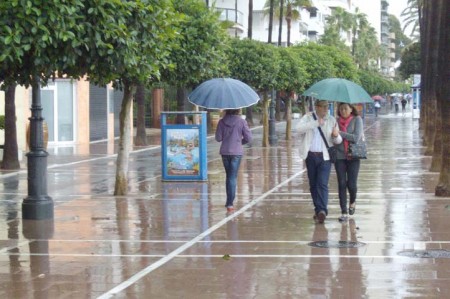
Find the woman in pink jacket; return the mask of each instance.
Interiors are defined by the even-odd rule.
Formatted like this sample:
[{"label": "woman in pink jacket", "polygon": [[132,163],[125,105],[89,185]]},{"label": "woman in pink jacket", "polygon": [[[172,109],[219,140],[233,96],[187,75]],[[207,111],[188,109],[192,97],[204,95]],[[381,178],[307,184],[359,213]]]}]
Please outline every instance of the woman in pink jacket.
[{"label": "woman in pink jacket", "polygon": [[226,191],[227,197],[225,206],[228,212],[232,212],[234,209],[233,204],[235,197],[237,181],[237,176],[240,165],[241,158],[243,154],[243,144],[251,142],[252,136],[251,132],[246,121],[239,116],[240,109],[229,109],[225,111],[225,116],[219,121],[215,135],[216,141],[221,142],[220,152],[226,173]]}]

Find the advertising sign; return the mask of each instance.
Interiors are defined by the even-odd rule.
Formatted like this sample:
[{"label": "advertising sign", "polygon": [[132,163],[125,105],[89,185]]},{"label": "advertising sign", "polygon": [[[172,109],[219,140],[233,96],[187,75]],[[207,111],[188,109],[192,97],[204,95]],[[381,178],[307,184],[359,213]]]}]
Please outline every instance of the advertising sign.
[{"label": "advertising sign", "polygon": [[[188,180],[207,180],[207,168],[206,131],[206,112],[161,112],[161,126],[162,132],[161,136],[162,166],[162,176],[163,180],[183,181]],[[166,124],[166,116],[169,114],[198,114],[202,117],[198,124]]]}]

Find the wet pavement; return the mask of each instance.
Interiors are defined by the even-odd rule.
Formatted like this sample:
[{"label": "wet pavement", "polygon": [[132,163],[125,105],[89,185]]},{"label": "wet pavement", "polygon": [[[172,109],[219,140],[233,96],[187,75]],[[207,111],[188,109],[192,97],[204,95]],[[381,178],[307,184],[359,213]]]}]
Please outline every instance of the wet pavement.
[{"label": "wet pavement", "polygon": [[21,219],[21,203],[27,192],[26,166],[20,172],[3,172],[0,176],[0,298],[413,298],[444,298],[450,295],[450,235],[448,224],[450,211],[449,198],[438,198],[433,195],[439,174],[428,172],[431,157],[425,156],[416,120],[409,113],[404,117],[391,114],[365,118],[365,131],[370,157],[362,162],[359,180],[356,213],[347,223],[337,222],[340,210],[334,168],[330,180],[330,194],[329,215],[324,224],[315,224],[312,218],[313,212],[305,166],[298,154],[298,137],[285,141],[284,123],[277,124],[278,146],[261,148],[262,129],[258,127],[253,129],[254,139],[253,146],[247,148],[240,168],[235,213],[227,215],[225,209],[225,177],[218,150],[219,143],[208,137],[208,182],[161,182],[160,138],[156,131],[151,132],[151,146],[135,148],[130,157],[129,194],[123,197],[113,196],[115,173],[116,144],[95,143],[85,147],[61,147],[49,149],[48,168],[48,194],[55,202],[55,217],[53,221],[30,221]]}]

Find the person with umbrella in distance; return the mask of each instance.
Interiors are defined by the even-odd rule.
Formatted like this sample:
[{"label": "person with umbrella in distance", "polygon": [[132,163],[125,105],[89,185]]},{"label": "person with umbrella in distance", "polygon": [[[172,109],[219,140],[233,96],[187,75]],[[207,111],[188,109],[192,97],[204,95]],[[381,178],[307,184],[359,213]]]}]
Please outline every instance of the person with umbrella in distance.
[{"label": "person with umbrella in distance", "polygon": [[215,140],[221,142],[220,151],[224,168],[226,173],[226,200],[225,207],[227,208],[227,212],[233,212],[234,208],[233,204],[235,199],[237,180],[237,176],[243,152],[243,145],[252,141],[252,135],[247,123],[246,121],[239,116],[240,109],[226,109],[224,117],[219,121],[215,135]]},{"label": "person with umbrella in distance", "polygon": [[[314,206],[314,219],[319,223],[323,223],[328,213],[328,184],[331,168],[331,163],[326,145],[324,139],[326,139],[329,146],[343,142],[337,126],[336,118],[328,114],[328,101],[324,100],[317,100],[315,103],[315,112],[305,114],[300,120],[296,127],[296,131],[300,134],[303,139],[300,145],[300,157],[305,160],[308,176],[311,194]],[[322,130],[324,137],[322,138],[319,128]]]}]

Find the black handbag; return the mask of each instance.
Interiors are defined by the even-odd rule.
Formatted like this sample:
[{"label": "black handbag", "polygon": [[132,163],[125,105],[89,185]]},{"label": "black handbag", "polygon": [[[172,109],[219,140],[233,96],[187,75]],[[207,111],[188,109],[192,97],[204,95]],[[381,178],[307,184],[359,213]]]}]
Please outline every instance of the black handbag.
[{"label": "black handbag", "polygon": [[[320,126],[319,125],[318,129],[325,144],[327,148],[329,154],[329,158],[331,163],[335,163],[337,160],[337,148],[333,146],[329,146],[327,141]],[[314,112],[313,115],[314,120],[318,119],[317,118]]]},{"label": "black handbag", "polygon": [[348,152],[348,156],[352,158],[353,159],[367,159],[367,148],[364,135],[363,134],[361,138],[358,142],[354,143],[350,142],[349,145]]}]

